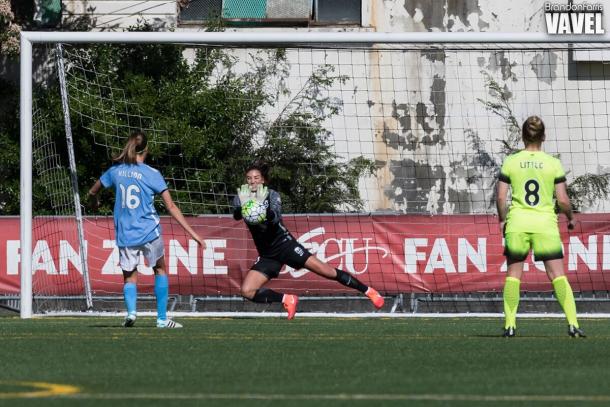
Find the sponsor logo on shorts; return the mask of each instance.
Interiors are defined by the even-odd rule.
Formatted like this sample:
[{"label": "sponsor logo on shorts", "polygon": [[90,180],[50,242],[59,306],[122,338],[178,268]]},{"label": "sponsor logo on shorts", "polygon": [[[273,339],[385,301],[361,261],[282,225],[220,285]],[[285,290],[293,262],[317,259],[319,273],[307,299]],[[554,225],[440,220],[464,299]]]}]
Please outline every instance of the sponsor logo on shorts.
[{"label": "sponsor logo on shorts", "polygon": [[300,247],[296,247],[294,248],[295,254],[296,252],[299,256],[303,256],[304,254],[304,250]]}]

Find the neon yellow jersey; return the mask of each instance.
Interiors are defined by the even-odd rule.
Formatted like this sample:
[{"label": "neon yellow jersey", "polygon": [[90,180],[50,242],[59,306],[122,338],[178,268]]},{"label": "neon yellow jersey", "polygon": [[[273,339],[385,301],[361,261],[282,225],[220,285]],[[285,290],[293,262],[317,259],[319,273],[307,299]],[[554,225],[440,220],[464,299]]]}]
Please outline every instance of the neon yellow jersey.
[{"label": "neon yellow jersey", "polygon": [[499,180],[511,184],[512,201],[507,218],[506,233],[513,232],[544,233],[558,233],[557,216],[554,210],[554,194],[555,184],[566,181],[564,170],[559,160],[541,151],[529,151],[523,150],[506,158],[501,169]]}]

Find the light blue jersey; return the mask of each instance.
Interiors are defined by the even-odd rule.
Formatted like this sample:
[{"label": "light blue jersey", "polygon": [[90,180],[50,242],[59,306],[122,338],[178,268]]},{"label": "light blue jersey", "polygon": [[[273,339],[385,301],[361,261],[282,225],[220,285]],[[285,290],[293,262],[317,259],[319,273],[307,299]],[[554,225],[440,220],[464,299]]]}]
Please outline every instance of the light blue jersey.
[{"label": "light blue jersey", "polygon": [[161,235],[161,229],[159,217],[154,207],[154,195],[162,193],[168,188],[166,182],[159,171],[143,163],[137,164],[117,164],[108,169],[100,178],[102,185],[107,188],[114,185],[115,191],[114,220],[117,246],[122,247],[139,246],[154,240]]}]

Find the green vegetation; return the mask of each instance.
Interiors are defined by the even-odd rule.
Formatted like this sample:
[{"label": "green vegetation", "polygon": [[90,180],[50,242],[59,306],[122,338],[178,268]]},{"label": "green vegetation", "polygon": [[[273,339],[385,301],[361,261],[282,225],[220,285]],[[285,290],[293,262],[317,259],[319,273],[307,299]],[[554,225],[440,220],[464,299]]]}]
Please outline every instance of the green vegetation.
[{"label": "green vegetation", "polygon": [[0,79],[0,98],[3,102],[0,106],[0,161],[3,165],[0,165],[0,214],[19,214],[19,164],[20,160],[19,151],[19,123],[18,119],[19,100],[15,84]]}]

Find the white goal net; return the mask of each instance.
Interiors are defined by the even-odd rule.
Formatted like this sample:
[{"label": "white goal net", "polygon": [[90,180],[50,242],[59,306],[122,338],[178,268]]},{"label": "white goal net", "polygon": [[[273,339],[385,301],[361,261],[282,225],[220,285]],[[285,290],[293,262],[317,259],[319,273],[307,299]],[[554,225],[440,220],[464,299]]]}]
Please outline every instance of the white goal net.
[{"label": "white goal net", "polygon": [[[566,170],[570,195],[579,213],[577,229],[568,234],[560,217],[566,270],[583,312],[607,312],[610,286],[610,236],[604,226],[610,220],[608,190],[610,147],[608,82],[610,71],[602,59],[608,45],[599,43],[502,42],[448,43],[431,36],[428,42],[382,41],[383,36],[333,36],[333,41],[315,40],[245,43],[218,40],[224,33],[215,33],[214,41],[172,38],[158,44],[69,43],[36,46],[52,56],[53,66],[44,83],[34,84],[32,124],[33,150],[30,161],[21,164],[33,167],[31,243],[32,306],[35,313],[63,310],[122,310],[122,279],[112,220],[113,193],[105,191],[100,212],[90,211],[85,192],[108,167],[133,130],[143,130],[150,139],[150,165],[162,171],[173,198],[205,241],[201,248],[158,205],[166,248],[172,309],[195,311],[279,311],[276,305],[258,305],[241,300],[239,286],[258,255],[245,224],[232,220],[230,203],[238,186],[244,183],[244,168],[257,157],[272,165],[270,186],[282,195],[284,223],[298,241],[319,258],[354,275],[388,297],[386,312],[500,312],[504,276],[503,240],[495,213],[495,186],[500,166],[505,156],[521,148],[520,127],[526,117],[539,114],[548,128],[544,150],[558,157]],[[287,266],[269,286],[279,291],[302,295],[302,310],[372,312],[370,305],[338,283]],[[522,285],[524,310],[558,311],[543,265],[528,258]],[[139,286],[142,307],[154,307],[152,268],[141,264]],[[71,179],[66,131],[72,132],[76,179]],[[82,209],[82,235],[79,239],[77,205]],[[69,131],[62,118],[69,118]]]}]

